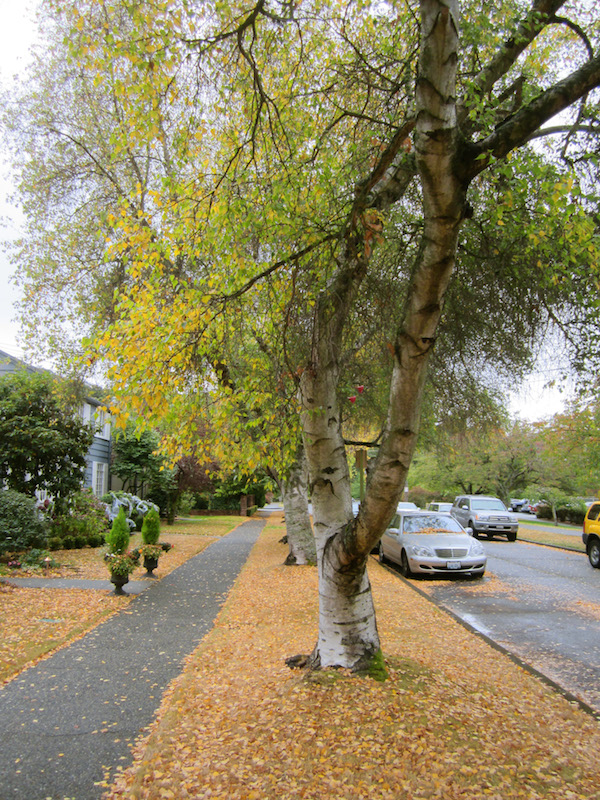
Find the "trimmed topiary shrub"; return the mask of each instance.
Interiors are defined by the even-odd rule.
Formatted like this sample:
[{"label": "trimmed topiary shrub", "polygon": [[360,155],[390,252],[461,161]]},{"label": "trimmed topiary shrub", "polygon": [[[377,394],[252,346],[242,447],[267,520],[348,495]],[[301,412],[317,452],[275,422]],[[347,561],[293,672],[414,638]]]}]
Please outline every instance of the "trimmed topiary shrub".
[{"label": "trimmed topiary shrub", "polygon": [[46,547],[48,530],[47,523],[37,508],[36,500],[16,491],[9,489],[0,491],[0,553],[20,552],[34,548],[41,548]]},{"label": "trimmed topiary shrub", "polygon": [[125,553],[128,547],[130,538],[130,530],[125,513],[125,509],[121,507],[113,522],[111,529],[106,537],[106,541],[109,547],[109,551],[114,554],[121,554]]},{"label": "trimmed topiary shrub", "polygon": [[537,509],[536,516],[539,519],[548,519],[548,520],[552,519],[552,508],[548,505],[544,504],[540,504]]},{"label": "trimmed topiary shrub", "polygon": [[76,548],[75,537],[71,535],[68,535],[63,538],[63,549],[68,550]]},{"label": "trimmed topiary shrub", "polygon": [[160,519],[158,511],[154,508],[151,508],[145,515],[141,531],[142,540],[146,544],[157,544],[160,534]]}]

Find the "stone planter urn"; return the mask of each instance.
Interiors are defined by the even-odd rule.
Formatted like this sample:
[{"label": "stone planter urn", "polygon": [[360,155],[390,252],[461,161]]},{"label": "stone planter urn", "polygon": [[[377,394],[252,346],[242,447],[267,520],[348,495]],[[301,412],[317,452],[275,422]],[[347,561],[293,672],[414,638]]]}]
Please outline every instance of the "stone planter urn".
[{"label": "stone planter urn", "polygon": [[153,577],[154,579],[153,571],[157,568],[158,564],[158,558],[153,558],[146,556],[144,558],[143,565],[146,570],[144,577]]},{"label": "stone planter urn", "polygon": [[110,582],[115,585],[114,594],[117,595],[124,595],[128,594],[122,589],[124,585],[129,582],[129,574],[119,574],[111,572]]}]

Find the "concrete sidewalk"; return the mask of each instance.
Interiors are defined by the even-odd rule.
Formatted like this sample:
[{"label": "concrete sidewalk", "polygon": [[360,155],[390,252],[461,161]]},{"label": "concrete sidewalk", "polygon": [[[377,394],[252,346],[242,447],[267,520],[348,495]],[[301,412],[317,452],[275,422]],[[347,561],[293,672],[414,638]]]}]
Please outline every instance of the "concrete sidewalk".
[{"label": "concrete sidewalk", "polygon": [[[66,589],[70,588],[103,591],[114,590],[114,586],[109,579],[80,579],[58,578],[48,578],[2,577],[0,582],[22,587],[33,588],[55,588]],[[130,580],[124,587],[126,594],[134,595],[139,594],[149,588],[153,585],[153,581],[149,579],[147,580]]]},{"label": "concrete sidewalk", "polygon": [[81,639],[20,674],[0,690],[0,800],[92,800],[100,798],[116,767],[130,764],[130,745],[151,722],[166,687],[181,671],[183,659],[192,652],[212,626],[226,596],[265,523],[264,519],[249,520],[134,598],[125,610],[107,620]]}]

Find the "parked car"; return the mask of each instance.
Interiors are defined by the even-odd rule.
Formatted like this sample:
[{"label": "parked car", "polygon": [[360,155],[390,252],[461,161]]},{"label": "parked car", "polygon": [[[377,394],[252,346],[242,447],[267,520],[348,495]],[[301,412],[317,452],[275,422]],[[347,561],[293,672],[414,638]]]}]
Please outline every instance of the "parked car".
[{"label": "parked car", "polygon": [[481,495],[463,495],[456,498],[452,506],[451,514],[463,527],[471,529],[474,537],[478,538],[480,534],[484,534],[491,539],[496,534],[506,535],[508,541],[516,541],[518,529],[518,520],[515,514],[509,511],[499,498]]},{"label": "parked car", "polygon": [[426,511],[399,510],[384,533],[379,545],[379,560],[383,563],[389,560],[399,565],[401,574],[408,577],[416,573],[434,575],[465,574],[475,577],[480,577],[484,574],[487,560],[483,546],[469,535],[459,523],[448,514]]},{"label": "parked car", "polygon": [[510,507],[513,512],[518,512],[522,511],[524,506],[529,505],[529,501],[526,499],[517,499],[511,498]]},{"label": "parked car", "polygon": [[427,505],[427,510],[436,512],[445,513],[450,513],[452,507],[452,503],[448,502],[432,502]]},{"label": "parked car", "polygon": [[585,516],[583,526],[582,540],[585,546],[591,566],[595,568],[600,568],[600,502],[594,502],[588,509]]}]

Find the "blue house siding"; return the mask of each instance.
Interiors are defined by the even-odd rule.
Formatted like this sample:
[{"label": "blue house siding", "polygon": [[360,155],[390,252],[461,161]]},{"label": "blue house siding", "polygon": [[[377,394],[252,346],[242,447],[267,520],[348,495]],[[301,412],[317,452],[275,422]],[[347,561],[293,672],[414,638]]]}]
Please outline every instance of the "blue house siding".
[{"label": "blue house siding", "polygon": [[84,481],[84,487],[91,488],[96,492],[97,488],[95,478],[94,467],[94,463],[107,465],[106,472],[106,477],[103,489],[96,493],[102,494],[109,490],[110,486],[110,478],[108,468],[110,463],[111,451],[111,444],[110,440],[96,436],[94,439],[86,457],[86,467]]}]

